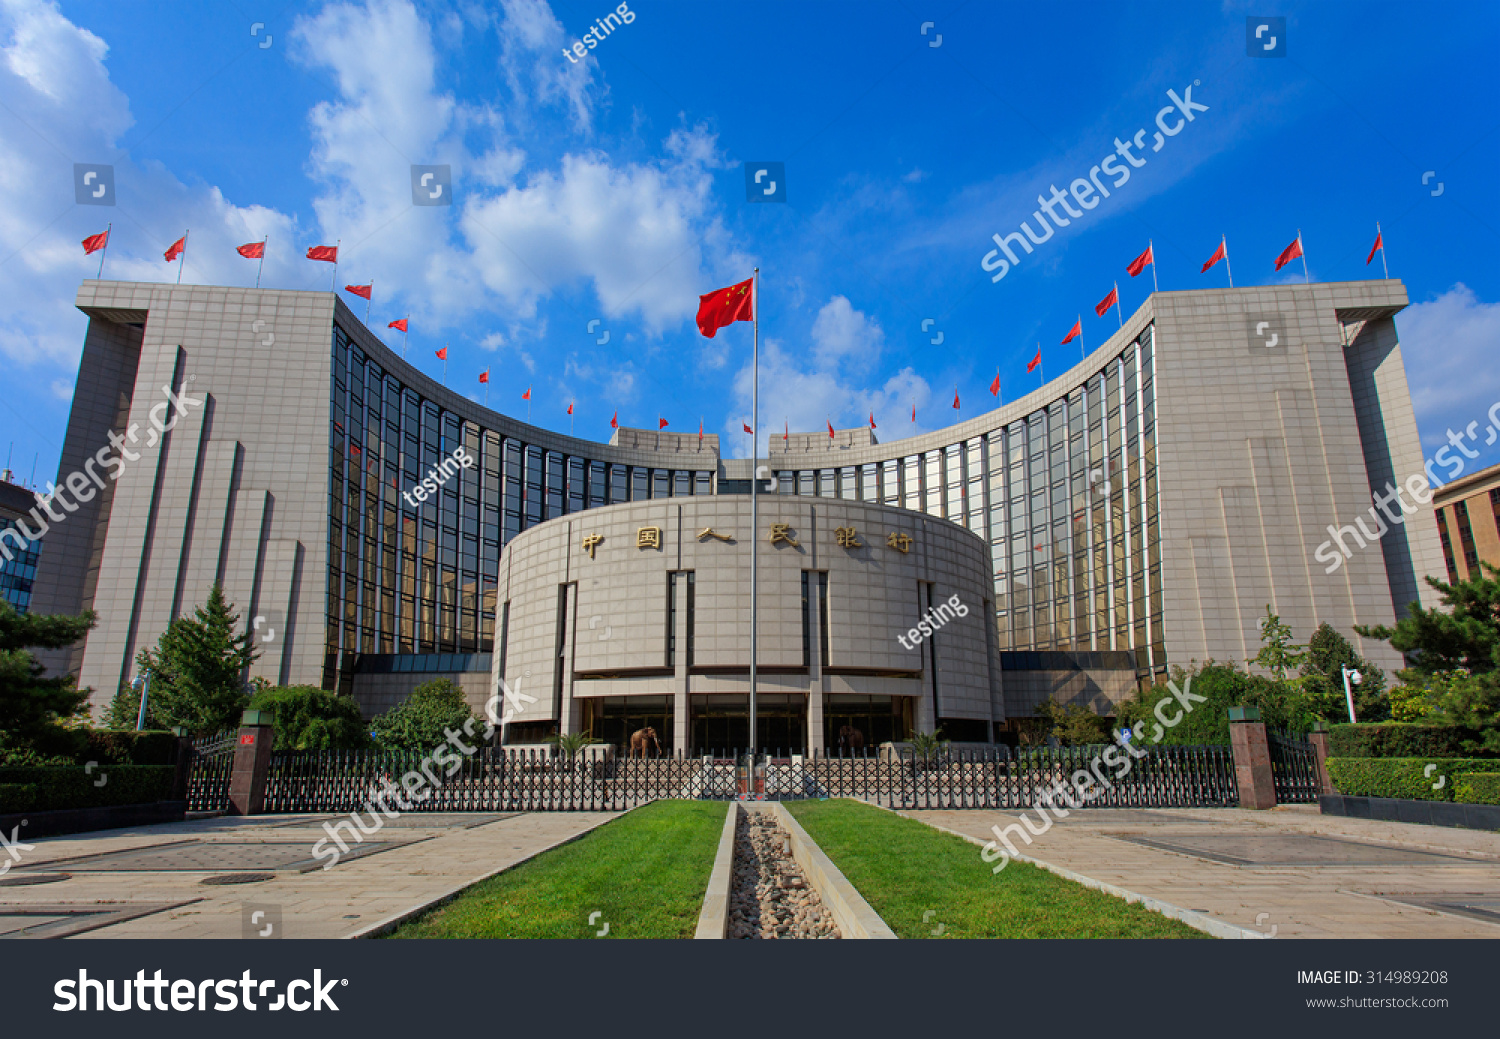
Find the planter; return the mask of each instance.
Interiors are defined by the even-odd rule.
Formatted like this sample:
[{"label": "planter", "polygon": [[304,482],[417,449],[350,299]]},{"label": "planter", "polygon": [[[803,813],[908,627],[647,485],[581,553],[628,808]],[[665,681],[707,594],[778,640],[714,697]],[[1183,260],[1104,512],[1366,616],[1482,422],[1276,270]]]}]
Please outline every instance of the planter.
[{"label": "planter", "polygon": [[1320,812],[1325,815],[1492,831],[1500,830],[1500,806],[1405,799],[1381,798],[1334,794],[1319,796]]}]

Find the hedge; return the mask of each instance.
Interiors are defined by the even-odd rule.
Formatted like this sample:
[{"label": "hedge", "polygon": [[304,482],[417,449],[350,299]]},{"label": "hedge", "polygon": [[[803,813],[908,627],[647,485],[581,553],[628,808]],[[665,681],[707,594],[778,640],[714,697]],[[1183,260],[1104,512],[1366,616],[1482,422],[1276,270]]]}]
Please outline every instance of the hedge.
[{"label": "hedge", "polygon": [[[176,769],[170,766],[150,765],[107,765],[88,772],[82,767],[0,767],[0,806],[9,798],[30,801],[22,807],[11,807],[9,811],[33,811],[101,807],[126,804],[151,803],[169,798]],[[106,778],[103,786],[96,785],[101,777]]]},{"label": "hedge", "polygon": [[1462,775],[1455,780],[1454,797],[1455,802],[1481,804],[1500,804],[1500,772],[1474,772]]},{"label": "hedge", "polygon": [[1432,758],[1495,757],[1479,747],[1483,735],[1477,730],[1458,727],[1389,722],[1364,724],[1339,724],[1330,726],[1329,743],[1329,757],[1367,758],[1398,758],[1421,757]]},{"label": "hedge", "polygon": [[172,765],[177,736],[168,731],[100,730],[87,730],[87,750],[80,761],[98,760],[101,764],[132,765]]},{"label": "hedge", "polygon": [[[1343,758],[1330,757],[1326,763],[1330,777],[1339,793],[1350,796],[1362,796],[1439,801],[1453,801],[1456,776],[1492,770],[1495,766],[1494,759],[1453,758],[1438,760],[1426,758]],[[1436,766],[1429,774],[1426,770],[1429,765]],[[1434,790],[1442,777],[1447,778]]]},{"label": "hedge", "polygon": [[14,783],[0,784],[0,814],[31,811],[38,799],[39,789],[36,784]]}]

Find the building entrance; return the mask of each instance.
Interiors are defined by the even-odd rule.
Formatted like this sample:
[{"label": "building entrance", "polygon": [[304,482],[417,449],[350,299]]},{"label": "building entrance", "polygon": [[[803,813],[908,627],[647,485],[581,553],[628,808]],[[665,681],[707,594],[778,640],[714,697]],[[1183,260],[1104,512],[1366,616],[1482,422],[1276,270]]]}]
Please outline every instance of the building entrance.
[{"label": "building entrance", "polygon": [[[718,754],[748,749],[749,735],[748,694],[690,694],[691,741],[693,749]],[[762,693],[757,696],[757,749],[787,753],[804,753],[806,741],[806,695]]]}]

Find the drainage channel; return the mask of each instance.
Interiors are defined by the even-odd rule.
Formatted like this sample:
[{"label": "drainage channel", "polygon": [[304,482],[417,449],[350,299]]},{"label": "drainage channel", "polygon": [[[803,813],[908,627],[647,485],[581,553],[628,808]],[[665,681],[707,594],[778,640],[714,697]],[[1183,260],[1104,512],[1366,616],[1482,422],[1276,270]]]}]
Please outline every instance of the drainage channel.
[{"label": "drainage channel", "polygon": [[817,939],[842,937],[832,914],[793,857],[790,836],[771,811],[740,811],[736,829],[734,869],[727,937],[737,939]]}]

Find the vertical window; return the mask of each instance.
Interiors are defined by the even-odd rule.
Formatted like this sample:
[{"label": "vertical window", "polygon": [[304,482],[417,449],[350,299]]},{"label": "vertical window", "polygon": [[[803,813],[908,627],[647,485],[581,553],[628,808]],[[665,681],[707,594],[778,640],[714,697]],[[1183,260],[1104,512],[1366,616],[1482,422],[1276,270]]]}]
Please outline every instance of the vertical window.
[{"label": "vertical window", "polygon": [[829,617],[828,584],[829,576],[827,572],[818,572],[819,594],[819,628],[820,650],[820,665],[826,668],[829,664]]}]

